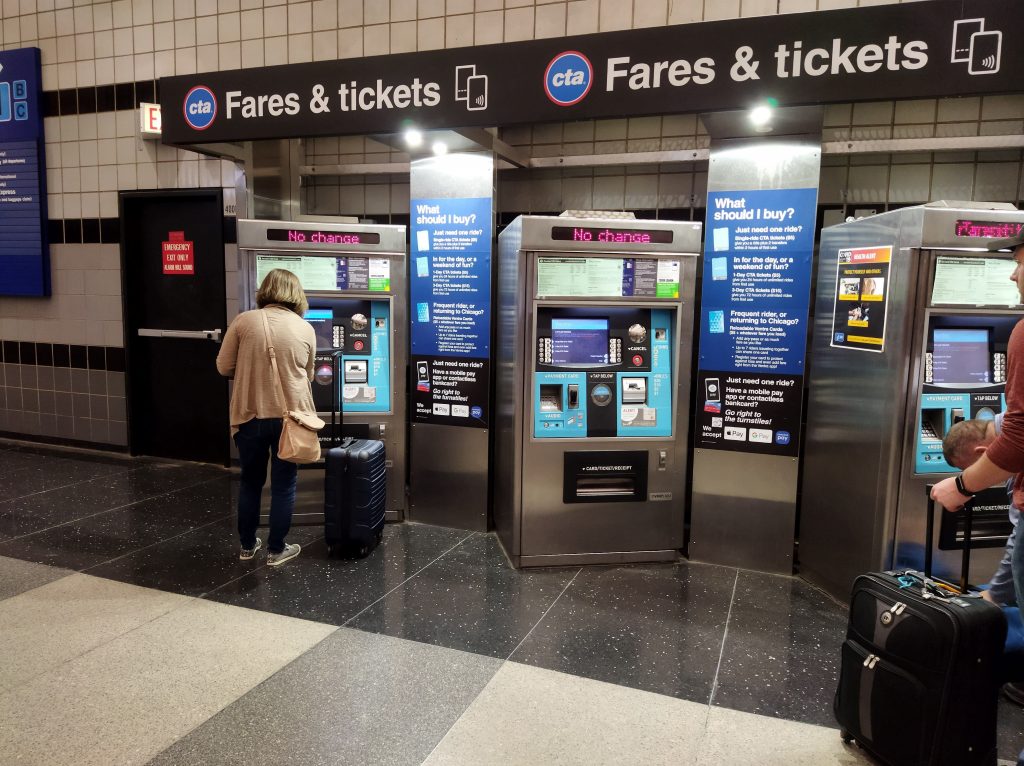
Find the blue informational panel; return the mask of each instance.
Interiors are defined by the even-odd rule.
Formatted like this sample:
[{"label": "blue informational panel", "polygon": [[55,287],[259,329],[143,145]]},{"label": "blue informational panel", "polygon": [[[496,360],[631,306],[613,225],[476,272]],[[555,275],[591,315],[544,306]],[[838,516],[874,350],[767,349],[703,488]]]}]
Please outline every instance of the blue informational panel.
[{"label": "blue informational panel", "polygon": [[698,429],[696,447],[797,456],[812,262],[817,189],[809,188],[709,193],[703,271],[698,396]]},{"label": "blue informational panel", "polygon": [[466,427],[487,427],[488,415],[491,279],[491,202],[489,198],[417,199],[411,200],[410,315],[411,331],[412,417],[414,421]]},{"label": "blue informational panel", "polygon": [[47,235],[47,222],[40,52],[38,48],[0,51],[0,296],[48,296],[50,292],[49,246]]}]

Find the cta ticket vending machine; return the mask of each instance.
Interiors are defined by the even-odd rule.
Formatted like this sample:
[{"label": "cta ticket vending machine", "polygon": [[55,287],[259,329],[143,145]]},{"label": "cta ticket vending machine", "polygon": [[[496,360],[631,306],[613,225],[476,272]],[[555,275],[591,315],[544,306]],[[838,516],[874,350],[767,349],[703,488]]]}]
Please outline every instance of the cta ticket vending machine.
[{"label": "cta ticket vending machine", "polygon": [[695,223],[526,216],[515,219],[499,236],[499,293],[495,521],[500,540],[516,567],[675,559],[683,543],[695,275],[702,227]]},{"label": "cta ticket vending machine", "polygon": [[[333,436],[330,425],[332,407],[344,410],[344,435],[384,440],[388,457],[387,520],[402,520],[406,505],[406,391],[407,329],[406,244],[405,227],[330,223],[239,220],[238,237],[243,266],[244,292],[250,303],[242,308],[255,308],[255,294],[263,278],[271,269],[282,268],[295,272],[304,286],[310,307],[306,319],[314,326],[317,342],[313,396],[320,416],[329,424],[320,437],[325,450]],[[323,470],[321,465],[300,469],[295,522],[323,523]]]},{"label": "cta ticket vending machine", "polygon": [[[956,472],[943,458],[942,439],[953,424],[966,418],[993,419],[1005,406],[1006,345],[1013,327],[1022,317],[1017,287],[1009,278],[1013,268],[1010,252],[988,252],[991,241],[1015,235],[1024,225],[1024,214],[1010,205],[942,202],[895,211],[824,229],[821,239],[813,352],[811,357],[799,548],[802,574],[845,600],[856,574],[895,567],[922,568],[927,514],[926,487]],[[999,485],[979,496],[972,533],[972,578],[983,582],[995,569],[1010,529],[1005,488]],[[939,576],[958,578],[963,540],[963,516],[936,511],[935,571]]]}]

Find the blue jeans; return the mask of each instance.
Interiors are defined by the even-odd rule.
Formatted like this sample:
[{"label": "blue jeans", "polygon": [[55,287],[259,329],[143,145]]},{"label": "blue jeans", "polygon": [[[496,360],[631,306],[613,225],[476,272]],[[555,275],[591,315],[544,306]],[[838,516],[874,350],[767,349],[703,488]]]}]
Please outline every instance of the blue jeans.
[{"label": "blue jeans", "polygon": [[277,449],[282,427],[282,419],[261,419],[255,418],[239,426],[234,438],[239,453],[241,468],[241,483],[238,508],[238,531],[242,548],[251,549],[255,544],[257,527],[259,523],[261,496],[266,479],[268,458],[271,462],[271,501],[268,549],[271,554],[280,553],[284,548],[284,539],[290,529],[295,499],[297,479],[297,465],[277,458]]}]

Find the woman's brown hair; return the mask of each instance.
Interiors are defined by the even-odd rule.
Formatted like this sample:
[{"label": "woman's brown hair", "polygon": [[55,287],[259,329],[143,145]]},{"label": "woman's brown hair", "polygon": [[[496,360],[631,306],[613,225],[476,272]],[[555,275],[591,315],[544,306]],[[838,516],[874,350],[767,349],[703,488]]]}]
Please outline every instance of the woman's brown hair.
[{"label": "woman's brown hair", "polygon": [[304,316],[309,307],[305,293],[297,276],[293,273],[284,269],[273,269],[264,277],[256,296],[259,309],[272,304],[282,305],[300,316]]}]

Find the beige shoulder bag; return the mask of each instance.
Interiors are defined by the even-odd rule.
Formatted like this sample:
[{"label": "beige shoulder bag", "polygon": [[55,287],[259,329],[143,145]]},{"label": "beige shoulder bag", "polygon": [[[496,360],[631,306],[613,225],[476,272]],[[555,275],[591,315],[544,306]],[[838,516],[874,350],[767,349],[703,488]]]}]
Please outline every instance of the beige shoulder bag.
[{"label": "beige shoulder bag", "polygon": [[278,447],[278,457],[283,460],[299,464],[313,463],[319,460],[321,455],[318,433],[326,424],[316,415],[287,409],[287,401],[282,380],[276,359],[276,354],[265,310],[261,308],[260,312],[267,340],[268,350],[276,384],[284,407],[282,431]]}]

